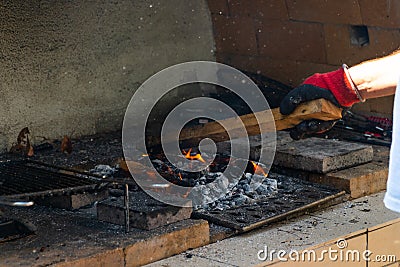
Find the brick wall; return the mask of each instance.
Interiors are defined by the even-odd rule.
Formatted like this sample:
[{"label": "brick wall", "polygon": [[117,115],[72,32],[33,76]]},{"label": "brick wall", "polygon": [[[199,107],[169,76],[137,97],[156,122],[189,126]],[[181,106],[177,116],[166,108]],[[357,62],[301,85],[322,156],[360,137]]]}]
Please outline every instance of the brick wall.
[{"label": "brick wall", "polygon": [[[396,0],[280,0],[208,0],[213,22],[217,61],[239,68],[259,73],[293,86],[297,85],[310,75],[316,72],[325,72],[336,69],[343,63],[353,65],[368,59],[374,58],[388,54],[400,47],[400,1]],[[363,111],[381,113],[391,113],[392,97],[370,100],[355,108]],[[354,41],[354,26],[366,26],[369,42],[366,46]]]}]

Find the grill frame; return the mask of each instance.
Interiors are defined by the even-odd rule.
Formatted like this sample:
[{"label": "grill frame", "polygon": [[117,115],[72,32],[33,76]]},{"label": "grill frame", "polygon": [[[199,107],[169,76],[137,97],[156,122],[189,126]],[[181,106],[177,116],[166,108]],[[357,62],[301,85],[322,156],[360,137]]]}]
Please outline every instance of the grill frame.
[{"label": "grill frame", "polygon": [[80,192],[96,191],[108,186],[110,182],[94,175],[83,172],[76,171],[26,159],[21,160],[8,160],[0,161],[0,199],[6,199],[13,198],[17,199],[35,197],[40,197],[62,195],[67,195]]},{"label": "grill frame", "polygon": [[278,183],[278,192],[259,201],[251,204],[247,204],[229,208],[221,211],[217,210],[197,210],[192,213],[192,218],[200,219],[204,219],[215,224],[225,227],[233,229],[239,232],[246,232],[257,228],[266,225],[301,215],[307,212],[315,211],[325,207],[340,203],[347,198],[346,192],[332,187],[314,183],[292,177],[270,173],[271,177],[277,179]]}]

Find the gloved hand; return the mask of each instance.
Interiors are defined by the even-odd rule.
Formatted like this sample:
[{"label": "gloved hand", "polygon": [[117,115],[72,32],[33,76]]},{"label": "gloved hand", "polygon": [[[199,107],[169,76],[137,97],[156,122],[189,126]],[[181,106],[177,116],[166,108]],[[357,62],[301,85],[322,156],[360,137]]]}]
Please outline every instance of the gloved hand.
[{"label": "gloved hand", "polygon": [[[337,106],[346,110],[350,108],[355,103],[362,101],[362,97],[357,95],[355,86],[350,77],[343,67],[338,70],[322,74],[317,73],[306,79],[303,84],[288,93],[280,104],[280,112],[285,115],[292,113],[297,106],[304,102],[317,99],[323,98],[331,102]],[[308,120],[310,121],[304,121],[291,129],[290,136],[296,140],[304,138],[311,134],[324,132],[332,128],[337,121]]]}]

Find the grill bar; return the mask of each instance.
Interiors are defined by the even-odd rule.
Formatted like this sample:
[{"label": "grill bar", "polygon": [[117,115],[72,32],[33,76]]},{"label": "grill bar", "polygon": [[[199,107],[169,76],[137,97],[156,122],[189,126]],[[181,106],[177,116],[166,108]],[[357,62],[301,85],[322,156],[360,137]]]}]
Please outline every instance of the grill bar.
[{"label": "grill bar", "polygon": [[[1,179],[3,181],[3,187],[5,184],[8,188],[16,190],[19,192],[35,190],[35,188],[40,187],[44,189],[50,190],[52,188],[42,181],[35,176],[29,175],[29,170],[25,170],[25,174],[19,170],[18,172],[14,172],[11,170],[4,169],[0,172],[0,176],[1,175],[7,176],[5,180],[3,176]],[[35,187],[31,184],[36,183]],[[0,188],[0,194],[2,190]]]},{"label": "grill bar", "polygon": [[276,193],[266,197],[258,202],[240,206],[220,211],[218,210],[197,210],[192,215],[193,218],[205,219],[216,224],[243,232],[249,231],[263,225],[309,212],[317,210],[324,206],[328,206],[342,202],[345,197],[345,191],[341,191],[336,189],[321,185],[308,182],[291,177],[269,173],[269,177],[276,179],[278,183],[278,190]]},{"label": "grill bar", "polygon": [[[29,192],[34,191],[38,188],[45,190],[58,189],[60,188],[76,186],[78,181],[67,181],[73,177],[63,176],[59,176],[52,173],[46,172],[38,168],[21,166],[21,168],[16,170],[4,168],[0,171],[0,175],[6,175],[8,176],[5,182],[5,185],[18,191],[23,192]],[[90,184],[83,180],[79,184]],[[45,180],[44,177],[48,177]],[[0,191],[1,194],[1,188]]]},{"label": "grill bar", "polygon": [[71,170],[67,171],[53,166],[27,160],[20,160],[18,161],[10,161],[0,162],[0,197],[22,197],[41,196],[59,194],[68,194],[73,192],[77,192],[89,190],[96,190],[105,186],[107,183],[96,177],[85,174],[77,173]]}]

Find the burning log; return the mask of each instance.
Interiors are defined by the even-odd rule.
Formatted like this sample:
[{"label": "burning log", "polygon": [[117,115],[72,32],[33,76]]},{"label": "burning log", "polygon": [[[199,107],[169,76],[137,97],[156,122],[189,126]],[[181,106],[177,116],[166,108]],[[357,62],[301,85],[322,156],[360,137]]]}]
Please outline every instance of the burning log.
[{"label": "burning log", "polygon": [[[243,115],[239,117],[230,118],[225,120],[212,122],[197,126],[185,128],[181,131],[179,138],[180,142],[187,147],[193,147],[197,146],[199,141],[205,138],[210,138],[217,142],[225,141],[230,138],[222,125],[228,125],[229,127],[228,131],[239,133],[243,123],[247,131],[247,135],[250,136],[256,135],[270,131],[274,129],[273,123],[270,119],[270,112],[272,112],[276,130],[282,130],[294,127],[296,125],[305,120],[315,119],[327,121],[341,119],[342,117],[342,110],[330,102],[323,99],[319,99],[302,104],[290,115],[283,115],[280,113],[278,108],[262,111],[255,113]],[[147,141],[149,146],[152,147],[159,145],[161,143],[159,137],[149,137]],[[172,142],[176,140],[176,135],[167,135],[165,139],[168,142]]]}]

